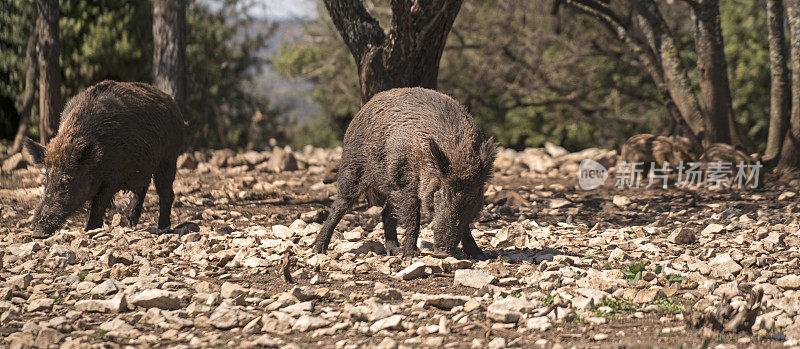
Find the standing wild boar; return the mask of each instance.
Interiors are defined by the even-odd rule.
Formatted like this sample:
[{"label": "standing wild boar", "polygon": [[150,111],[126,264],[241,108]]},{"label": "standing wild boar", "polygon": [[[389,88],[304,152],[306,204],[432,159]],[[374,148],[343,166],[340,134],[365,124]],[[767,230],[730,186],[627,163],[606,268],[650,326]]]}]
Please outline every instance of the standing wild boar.
[{"label": "standing wild boar", "polygon": [[183,143],[184,122],[178,107],[170,96],[147,84],[103,81],[87,89],[71,99],[62,112],[58,133],[45,148],[31,139],[26,139],[25,146],[35,163],[45,167],[44,192],[41,203],[35,212],[33,223],[35,237],[48,237],[62,226],[68,216],[79,208],[87,201],[91,201],[87,230],[102,227],[105,210],[116,192],[123,190],[132,191],[134,195],[129,207],[129,222],[132,227],[137,224],[141,214],[143,202],[152,177],[159,197],[160,208],[158,225],[161,229],[170,227],[171,207],[174,199],[173,182],[176,171],[176,161]]},{"label": "standing wild boar", "polygon": [[[376,203],[385,204],[382,214],[386,249],[389,254],[402,254],[407,257],[418,255],[417,242],[421,216],[432,217],[435,250],[453,255],[460,241],[465,253],[474,258],[486,258],[472,237],[469,226],[479,214],[483,204],[484,187],[492,172],[497,147],[492,139],[486,139],[464,107],[447,95],[423,88],[399,88],[377,94],[365,104],[349,125],[344,138],[342,158],[338,175],[338,192],[328,217],[315,241],[314,251],[321,254],[327,249],[335,227],[349,208],[364,194],[375,199]],[[398,222],[406,229],[402,249],[398,241],[396,229]]]}]

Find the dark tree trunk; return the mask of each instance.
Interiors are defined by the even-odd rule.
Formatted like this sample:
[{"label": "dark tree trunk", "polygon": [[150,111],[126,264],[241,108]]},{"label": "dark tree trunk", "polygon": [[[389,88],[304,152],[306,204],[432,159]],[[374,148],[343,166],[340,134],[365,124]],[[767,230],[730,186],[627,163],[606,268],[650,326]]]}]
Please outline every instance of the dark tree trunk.
[{"label": "dark tree trunk", "polygon": [[21,149],[22,143],[27,134],[29,127],[29,122],[32,108],[34,101],[36,86],[35,86],[38,73],[37,60],[38,33],[35,28],[28,40],[26,52],[26,73],[25,88],[23,98],[23,103],[20,115],[19,125],[10,152],[15,153]]},{"label": "dark tree trunk", "polygon": [[40,123],[40,140],[44,145],[57,133],[59,122],[59,117],[61,106],[61,96],[60,92],[61,78],[59,59],[61,49],[60,45],[58,21],[59,17],[59,0],[37,0],[38,15],[37,19],[38,43],[39,51],[38,55],[39,73],[39,101]]},{"label": "dark tree trunk", "polygon": [[186,0],[153,0],[153,31],[154,53],[153,76],[154,85],[174,98],[181,110],[185,109],[186,85],[185,47],[186,27]]},{"label": "dark tree trunk", "polygon": [[782,0],[766,0],[770,57],[771,84],[770,89],[770,119],[767,143],[764,158],[768,163],[777,159],[781,150],[781,146],[789,124],[790,106],[790,89],[787,62],[787,51],[785,43],[784,24],[784,11]]},{"label": "dark tree trunk", "polygon": [[697,0],[690,2],[693,10],[695,29],[695,41],[699,82],[705,114],[705,142],[710,143],[720,142],[738,145],[743,145],[742,141],[733,118],[733,111],[720,21],[719,5],[718,0]]},{"label": "dark tree trunk", "polygon": [[784,177],[797,175],[800,170],[800,0],[788,0],[787,5],[787,11],[790,30],[790,60],[792,76],[791,89],[791,116],[789,129],[786,133],[779,158],[778,167],[778,171],[784,174]]},{"label": "dark tree trunk", "polygon": [[437,85],[439,63],[447,36],[460,9],[462,0],[435,0],[414,2],[407,0],[391,0],[392,16],[391,27],[387,35],[379,24],[367,11],[360,0],[324,0],[325,5],[336,27],[355,60],[358,69],[362,103],[366,103],[376,93],[394,88],[418,86],[435,89]]}]

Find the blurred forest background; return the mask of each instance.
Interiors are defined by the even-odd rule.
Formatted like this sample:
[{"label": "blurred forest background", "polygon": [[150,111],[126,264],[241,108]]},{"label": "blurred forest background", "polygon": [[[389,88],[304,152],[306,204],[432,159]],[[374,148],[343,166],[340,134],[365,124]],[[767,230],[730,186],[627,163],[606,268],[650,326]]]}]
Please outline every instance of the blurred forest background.
[{"label": "blurred forest background", "polygon": [[[465,0],[460,5],[440,57],[437,88],[465,104],[483,129],[497,138],[501,145],[512,148],[537,147],[548,141],[574,150],[595,146],[614,148],[636,133],[692,134],[692,112],[705,92],[698,65],[697,7],[709,2],[718,8],[730,99],[730,116],[738,127],[741,143],[733,132],[729,142],[742,144],[751,151],[765,151],[770,122],[770,48],[766,0],[682,1],[629,1],[587,1]],[[322,1],[304,0],[306,12],[294,17],[270,17],[256,0],[196,1],[189,1],[186,13],[186,118],[190,124],[190,147],[260,147],[270,138],[296,146],[308,145],[333,146],[340,144],[346,126],[362,104],[357,66]],[[59,2],[61,96],[63,100],[104,79],[151,82],[153,67],[153,5],[152,1],[79,0]],[[28,0],[3,0],[0,9],[0,137],[14,139],[25,93],[27,43],[36,26],[36,2]],[[359,3],[389,32],[399,17],[394,17],[390,1],[365,0]],[[685,105],[671,88],[669,65],[681,68],[683,95],[691,97]],[[38,136],[38,103],[32,104],[30,135]],[[650,58],[635,50],[650,43]],[[653,34],[662,36],[657,46],[652,40]],[[269,1],[274,6],[281,6],[281,1]]]}]

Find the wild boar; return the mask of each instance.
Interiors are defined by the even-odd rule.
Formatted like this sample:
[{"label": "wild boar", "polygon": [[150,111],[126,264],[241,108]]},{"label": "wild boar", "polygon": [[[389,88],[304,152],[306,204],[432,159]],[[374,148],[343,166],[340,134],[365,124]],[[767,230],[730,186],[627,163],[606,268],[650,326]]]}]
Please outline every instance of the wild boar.
[{"label": "wild boar", "polygon": [[140,217],[145,196],[152,177],[158,194],[160,207],[158,225],[160,229],[169,228],[171,209],[174,200],[173,183],[176,172],[176,162],[183,144],[184,121],[176,102],[169,96],[149,84],[103,81],[87,89],[71,99],[63,109],[57,135],[51,139],[46,148],[30,139],[24,143],[35,164],[45,167],[44,193],[33,219],[33,235],[40,238],[50,236],[63,225],[67,217],[87,201],[91,202],[86,230],[102,227],[105,209],[119,190],[132,191],[134,195],[129,207],[128,222],[135,227]]},{"label": "wild boar", "polygon": [[694,157],[691,152],[692,144],[688,138],[677,136],[668,137],[649,134],[641,134],[630,137],[622,146],[620,159],[625,162],[630,163],[643,163],[641,168],[647,173],[651,165],[661,168],[666,162],[673,168],[681,162],[686,162],[693,161]]},{"label": "wild boar", "polygon": [[[497,147],[492,138],[486,139],[464,107],[447,95],[425,88],[399,88],[377,94],[365,104],[349,125],[344,138],[342,158],[337,181],[338,193],[329,211],[329,215],[314,243],[314,252],[323,253],[327,249],[335,227],[349,208],[364,194],[384,205],[382,213],[386,251],[393,255],[401,254],[407,257],[418,255],[417,242],[422,217],[432,218],[435,251],[454,255],[460,242],[465,253],[474,258],[486,258],[470,233],[470,224],[478,217],[483,205],[484,187],[491,175]],[[396,229],[398,222],[405,228],[405,237],[401,248]]]}]

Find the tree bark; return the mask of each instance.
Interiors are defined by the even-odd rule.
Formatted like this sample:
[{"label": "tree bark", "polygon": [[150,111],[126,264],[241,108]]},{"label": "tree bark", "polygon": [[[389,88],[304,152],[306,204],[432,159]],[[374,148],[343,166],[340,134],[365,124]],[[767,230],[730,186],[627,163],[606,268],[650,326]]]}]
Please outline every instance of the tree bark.
[{"label": "tree bark", "polygon": [[40,143],[45,144],[57,133],[61,106],[61,95],[60,91],[61,81],[61,74],[59,60],[61,50],[59,34],[59,0],[37,0],[37,7],[38,13],[36,26],[38,33],[38,43],[39,51],[38,55],[39,73],[39,101],[40,123]]},{"label": "tree bark", "polygon": [[185,109],[186,85],[185,47],[186,41],[186,0],[153,0],[153,31],[154,53],[153,76],[154,85],[174,98],[181,110]]},{"label": "tree bark", "polygon": [[20,151],[23,141],[27,134],[29,127],[29,122],[35,95],[36,87],[35,85],[38,74],[37,59],[38,34],[35,28],[29,38],[26,51],[26,71],[25,88],[23,96],[23,102],[21,111],[19,125],[10,152],[12,154]]},{"label": "tree bark", "polygon": [[690,2],[693,10],[694,22],[694,31],[699,83],[705,114],[705,140],[708,144],[719,142],[737,145],[744,145],[734,122],[731,95],[724,49],[724,44],[721,30],[719,4],[718,0],[697,0]]},{"label": "tree bark", "polygon": [[462,0],[435,0],[427,1],[391,0],[392,18],[390,31],[386,35],[379,24],[367,11],[360,0],[324,0],[325,5],[337,29],[354,58],[358,69],[362,103],[366,103],[376,93],[394,88],[419,86],[432,89],[437,87],[439,63],[447,36],[460,9]]},{"label": "tree bark", "polygon": [[793,176],[797,175],[800,170],[800,0],[787,0],[787,10],[790,33],[790,60],[792,76],[791,89],[791,110],[790,127],[785,136],[778,162],[778,172],[783,173],[784,177]]},{"label": "tree bark", "polygon": [[784,10],[782,0],[766,0],[768,28],[771,82],[770,91],[770,119],[767,142],[764,157],[765,161],[770,162],[777,159],[780,154],[781,146],[789,124],[790,106],[790,89],[787,62],[787,51],[785,43],[784,24]]}]

